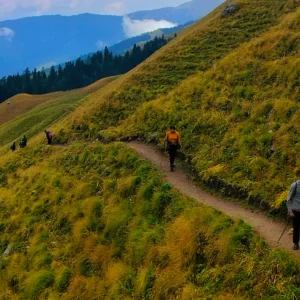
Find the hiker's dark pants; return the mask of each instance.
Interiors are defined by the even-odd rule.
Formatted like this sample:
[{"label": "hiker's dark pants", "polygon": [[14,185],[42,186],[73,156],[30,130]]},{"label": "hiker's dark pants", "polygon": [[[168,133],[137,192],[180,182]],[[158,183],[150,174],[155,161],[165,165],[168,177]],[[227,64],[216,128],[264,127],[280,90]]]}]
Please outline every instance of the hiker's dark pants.
[{"label": "hiker's dark pants", "polygon": [[296,211],[293,211],[294,215],[293,222],[293,243],[298,244],[299,242],[299,238],[300,230],[299,232],[300,222],[300,212]]},{"label": "hiker's dark pants", "polygon": [[169,150],[170,162],[170,166],[173,167],[174,167],[175,160],[177,153],[177,147],[175,148],[176,147],[171,147]]},{"label": "hiker's dark pants", "polygon": [[47,138],[48,142],[48,145],[52,145],[52,138],[47,137],[49,138]]}]

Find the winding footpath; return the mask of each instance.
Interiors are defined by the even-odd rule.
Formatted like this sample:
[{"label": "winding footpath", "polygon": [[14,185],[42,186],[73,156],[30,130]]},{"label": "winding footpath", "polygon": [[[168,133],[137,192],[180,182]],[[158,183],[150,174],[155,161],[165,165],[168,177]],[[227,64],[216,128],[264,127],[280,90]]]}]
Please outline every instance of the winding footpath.
[{"label": "winding footpath", "polygon": [[169,172],[169,165],[168,158],[151,146],[136,142],[125,143],[126,145],[133,149],[142,157],[150,161],[164,174],[167,181],[169,183],[183,194],[193,198],[199,202],[219,210],[234,218],[242,219],[251,226],[262,236],[263,236],[269,245],[274,248],[282,248],[299,257],[300,257],[300,251],[292,251],[292,236],[286,232],[283,236],[279,244],[276,243],[285,227],[282,223],[271,220],[262,213],[257,212],[253,212],[242,207],[232,202],[220,199],[215,197],[195,186],[195,185],[191,180],[187,178],[187,175],[183,169],[178,165],[174,173]]}]

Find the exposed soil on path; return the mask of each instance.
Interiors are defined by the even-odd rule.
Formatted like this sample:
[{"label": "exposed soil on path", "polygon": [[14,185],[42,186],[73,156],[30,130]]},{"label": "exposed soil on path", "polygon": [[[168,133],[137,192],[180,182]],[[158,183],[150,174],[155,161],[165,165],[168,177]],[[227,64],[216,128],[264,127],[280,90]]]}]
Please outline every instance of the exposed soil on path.
[{"label": "exposed soil on path", "polygon": [[131,142],[126,144],[128,146],[133,149],[142,157],[150,161],[165,175],[167,182],[179,190],[181,193],[193,198],[199,202],[219,210],[234,218],[242,219],[251,226],[262,236],[263,236],[269,245],[274,248],[282,248],[289,251],[291,253],[300,257],[300,251],[292,251],[292,236],[287,233],[286,231],[278,245],[277,242],[286,225],[272,220],[267,217],[262,213],[253,212],[242,207],[232,202],[215,197],[195,186],[195,184],[191,180],[187,178],[187,173],[178,165],[174,173],[170,173],[168,158],[151,146],[136,142]]}]

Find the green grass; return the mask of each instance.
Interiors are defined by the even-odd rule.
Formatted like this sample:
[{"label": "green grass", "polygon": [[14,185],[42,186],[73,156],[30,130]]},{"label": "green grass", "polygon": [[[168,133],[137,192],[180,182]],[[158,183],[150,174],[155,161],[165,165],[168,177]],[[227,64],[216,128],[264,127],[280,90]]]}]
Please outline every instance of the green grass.
[{"label": "green grass", "polygon": [[[13,99],[11,106],[17,106],[18,110],[13,114],[12,119],[6,122],[0,126],[0,146],[6,145],[6,144],[15,140],[20,140],[25,133],[27,137],[32,137],[37,134],[44,131],[47,128],[73,112],[78,106],[81,100],[93,92],[102,88],[117,78],[118,77],[112,77],[101,80],[85,88],[72,91],[62,92],[36,96],[23,95],[16,97],[17,98],[16,104]],[[35,107],[31,109],[31,102],[35,102]],[[37,98],[41,102],[46,102],[41,104],[37,105],[38,101]],[[25,112],[18,116],[19,111]],[[5,102],[1,105],[7,105]]]},{"label": "green grass", "polygon": [[221,9],[217,10],[199,22],[134,70],[119,80],[104,93],[100,90],[82,107],[80,114],[75,112],[65,124],[64,128],[70,137],[93,139],[97,137],[107,142],[121,139],[141,137],[147,141],[162,146],[162,138],[170,124],[176,124],[183,136],[184,154],[191,162],[198,176],[210,186],[218,189],[226,196],[238,198],[245,202],[276,213],[279,207],[282,213],[286,210],[283,203],[289,185],[294,180],[298,165],[299,126],[297,125],[299,89],[298,84],[299,20],[297,8],[300,1],[276,1],[259,0],[255,1],[238,1],[239,10],[231,16],[223,19],[220,15]]},{"label": "green grass", "polygon": [[[289,185],[295,180],[299,164],[298,154],[299,150],[299,104],[298,70],[300,63],[297,54],[299,52],[298,11],[284,18],[281,24],[249,43],[243,45],[216,64],[213,69],[199,74],[182,82],[177,88],[166,96],[143,105],[119,127],[100,132],[107,140],[132,136],[139,136],[150,142],[154,142],[161,146],[164,132],[170,124],[176,123],[183,137],[184,155],[188,157],[197,173],[209,186],[216,188],[226,196],[231,196],[275,213],[278,209],[285,214],[285,202]],[[282,40],[284,40],[286,49],[282,55]]]},{"label": "green grass", "polygon": [[37,299],[38,297],[46,288],[51,287],[54,281],[54,275],[52,271],[43,271],[33,275],[32,277],[28,279],[27,287],[24,293],[25,297],[28,299]]},{"label": "green grass", "polygon": [[122,144],[90,145],[79,143],[64,148],[30,147],[19,153],[2,156],[0,166],[8,176],[0,189],[0,198],[2,229],[0,241],[1,251],[11,244],[12,250],[8,256],[0,257],[0,294],[2,298],[29,299],[94,299],[170,299],[174,297],[181,299],[201,298],[206,299],[287,299],[300,296],[298,280],[299,274],[299,263],[283,251],[270,249],[261,238],[254,233],[251,227],[241,221],[232,219],[213,209],[200,205],[180,194],[161,179],[161,174]]},{"label": "green grass", "polygon": [[281,17],[296,9],[298,1],[289,1],[283,4],[281,0],[271,1],[267,0],[245,1],[236,1],[240,8],[234,15],[224,18],[220,17],[223,6],[213,12],[205,18],[189,28],[177,38],[119,81],[114,89],[102,97],[101,93],[95,94],[95,98],[102,99],[94,104],[86,104],[86,116],[80,120],[75,123],[84,124],[87,130],[93,129],[93,134],[102,129],[117,125],[133,113],[141,104],[167,94],[183,80],[202,71],[208,70],[218,61],[226,56],[240,45],[258,36],[280,22]]},{"label": "green grass", "polygon": [[31,137],[39,133],[45,129],[66,116],[76,109],[76,106],[82,98],[73,98],[66,101],[60,102],[59,103],[43,104],[35,108],[29,112],[13,120],[6,123],[0,127],[0,145],[5,145],[13,140],[21,139],[22,135],[26,133],[26,136]]},{"label": "green grass", "polygon": [[[282,124],[294,120],[297,110],[298,91],[297,78],[298,24],[296,11],[300,1],[269,1],[265,0],[245,1],[237,1],[238,11],[230,17],[221,18],[222,7],[188,29],[184,33],[128,74],[118,80],[106,90],[95,93],[81,108],[80,112],[76,112],[57,128],[63,128],[63,137],[91,139],[99,138],[106,141],[118,140],[129,137],[141,137],[148,141],[159,144],[170,124],[176,123],[183,136],[185,156],[189,158],[198,175],[211,186],[217,187],[227,196],[232,196],[270,211],[283,199],[288,186],[295,178],[296,165],[295,160],[298,141],[297,137],[298,129],[294,124],[290,126]],[[286,101],[286,112],[284,116],[279,115],[271,119],[275,101],[281,109]],[[286,162],[290,165],[284,168]]]},{"label": "green grass", "polygon": [[58,292],[62,293],[66,291],[71,282],[72,276],[72,270],[70,268],[66,267],[61,274],[59,278],[58,277],[57,288]]},{"label": "green grass", "polygon": [[[161,174],[132,151],[120,143],[92,144],[79,141],[65,147],[42,147],[38,136],[25,150],[0,155],[0,252],[12,247],[9,255],[0,257],[0,296],[4,299],[196,299],[292,299],[300,297],[299,280],[300,263],[284,251],[269,248],[250,226],[239,220],[234,220],[213,209],[200,205],[184,196],[163,181]],[[134,136],[142,136],[146,141],[160,143],[160,138],[171,123],[176,123],[183,135],[184,153],[204,182],[221,189],[224,194],[238,197],[242,195],[250,202],[266,205],[281,204],[284,198],[284,190],[298,168],[298,95],[298,40],[299,18],[297,14],[286,15],[298,5],[298,1],[258,1],[237,1],[240,10],[231,17],[221,18],[218,10],[192,27],[136,69],[88,97],[75,112],[53,126],[59,140],[78,139],[94,139],[99,136],[107,141]],[[25,132],[32,136],[60,118],[79,99],[71,98],[57,107],[50,105],[47,110],[41,106],[0,127],[0,144],[6,144]],[[57,117],[48,120],[50,110]],[[9,132],[10,127],[15,129],[16,133]]]}]

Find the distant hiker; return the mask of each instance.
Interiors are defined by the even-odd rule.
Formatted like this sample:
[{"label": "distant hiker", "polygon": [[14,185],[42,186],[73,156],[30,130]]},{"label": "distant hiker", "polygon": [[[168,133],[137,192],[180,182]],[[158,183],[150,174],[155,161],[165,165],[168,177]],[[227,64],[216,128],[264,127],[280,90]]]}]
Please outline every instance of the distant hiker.
[{"label": "distant hiker", "polygon": [[21,148],[25,148],[27,145],[27,137],[24,135],[19,145],[20,147]]},{"label": "distant hiker", "polygon": [[170,166],[171,172],[173,172],[175,167],[175,159],[177,154],[177,150],[181,149],[182,145],[181,144],[181,140],[179,132],[176,131],[176,127],[175,126],[171,126],[170,129],[171,130],[166,133],[165,141],[166,147],[166,151],[169,152],[170,160]]},{"label": "distant hiker", "polygon": [[47,130],[45,130],[46,137],[48,142],[48,145],[52,145],[53,135],[51,131]]},{"label": "distant hiker", "polygon": [[14,143],[10,146],[10,148],[12,151],[13,153],[16,149],[16,142],[12,142]]},{"label": "distant hiker", "polygon": [[[300,180],[298,180],[292,184],[290,190],[287,202],[287,205],[289,216],[293,218],[293,241],[294,245],[292,249],[297,250],[299,249],[299,242],[300,230],[299,232],[300,226]],[[298,172],[297,176],[300,177],[300,172]]]}]

